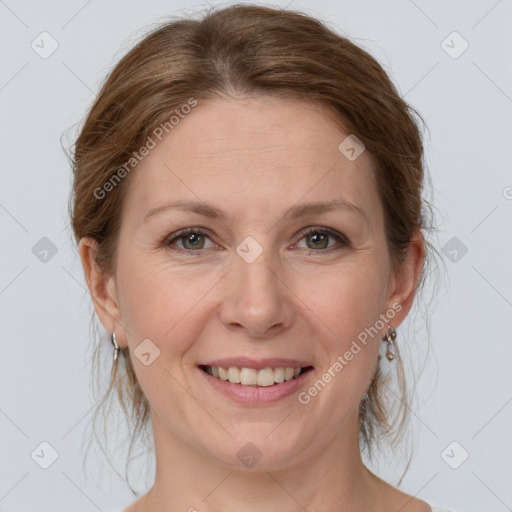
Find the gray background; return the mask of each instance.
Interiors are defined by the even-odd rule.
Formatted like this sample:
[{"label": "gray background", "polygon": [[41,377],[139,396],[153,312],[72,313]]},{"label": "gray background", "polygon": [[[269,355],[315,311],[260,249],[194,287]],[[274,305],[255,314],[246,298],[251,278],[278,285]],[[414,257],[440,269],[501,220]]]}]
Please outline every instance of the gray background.
[{"label": "gray background", "polygon": [[[441,285],[430,316],[431,330],[428,338],[421,318],[408,330],[400,327],[398,342],[418,375],[417,398],[410,412],[415,457],[401,489],[427,501],[465,512],[512,510],[511,461],[512,388],[510,366],[512,347],[509,328],[512,304],[511,272],[512,148],[511,1],[316,1],[275,2],[319,17],[374,55],[389,73],[403,95],[423,115],[431,132],[425,141],[440,232],[435,243],[446,264],[446,285]],[[4,247],[0,269],[0,303],[2,310],[2,337],[0,419],[0,511],[32,511],[107,510],[113,504],[129,503],[135,499],[99,453],[96,462],[99,482],[84,481],[82,444],[94,402],[90,389],[90,306],[78,257],[71,243],[66,208],[72,173],[59,141],[66,129],[81,121],[107,71],[152,24],[169,15],[186,15],[208,4],[147,0],[143,2],[83,0],[45,2],[0,0],[1,64],[0,68],[1,156],[0,222]],[[385,480],[395,483],[404,468],[383,455],[373,466]],[[44,30],[50,33],[60,46],[45,60],[30,45]],[[31,455],[44,441],[56,450],[59,458],[47,469],[42,469]],[[58,251],[41,262],[40,240],[46,236]],[[465,52],[453,59],[463,41],[448,38],[449,50],[441,43],[455,30],[470,44]],[[469,458],[456,469],[466,452]]]}]

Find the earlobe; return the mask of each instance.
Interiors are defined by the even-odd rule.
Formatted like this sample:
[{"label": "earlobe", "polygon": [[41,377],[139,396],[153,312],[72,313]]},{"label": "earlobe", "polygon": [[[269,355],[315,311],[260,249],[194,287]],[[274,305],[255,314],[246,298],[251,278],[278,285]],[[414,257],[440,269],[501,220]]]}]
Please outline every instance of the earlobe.
[{"label": "earlobe", "polygon": [[400,304],[402,307],[396,316],[395,327],[401,323],[408,313],[412,306],[416,292],[417,287],[425,256],[424,239],[420,230],[417,230],[414,234],[409,245],[404,260],[394,274],[394,287],[388,300],[388,306],[391,307],[395,304]]},{"label": "earlobe", "polygon": [[107,332],[112,333],[118,323],[120,325],[120,312],[116,295],[114,277],[107,274],[99,267],[96,261],[95,256],[97,248],[97,242],[91,238],[85,237],[79,241],[79,252],[84,272],[87,285],[97,314],[103,326]]}]

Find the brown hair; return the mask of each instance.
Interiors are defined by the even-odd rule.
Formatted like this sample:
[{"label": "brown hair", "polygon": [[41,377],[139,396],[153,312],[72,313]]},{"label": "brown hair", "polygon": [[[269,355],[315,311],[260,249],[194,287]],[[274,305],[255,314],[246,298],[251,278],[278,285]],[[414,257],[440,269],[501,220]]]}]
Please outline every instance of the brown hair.
[{"label": "brown hair", "polygon": [[[70,212],[75,239],[90,237],[98,243],[96,258],[101,269],[108,274],[115,272],[117,245],[123,201],[129,181],[129,176],[118,183],[99,200],[95,194],[132,156],[148,139],[156,128],[169,120],[169,116],[192,98],[200,102],[209,98],[266,95],[297,98],[323,106],[345,133],[355,134],[364,144],[375,164],[375,177],[384,211],[386,236],[393,265],[400,265],[415,231],[432,229],[427,225],[426,216],[428,204],[422,197],[424,174],[422,137],[413,115],[424,121],[401,97],[385,71],[369,53],[330,29],[323,23],[300,12],[249,5],[234,5],[220,10],[212,9],[201,19],[181,19],[167,22],[153,30],[122,58],[108,76],[88,114],[74,147],[73,158],[74,183],[70,203]],[[371,455],[371,448],[383,436],[396,443],[407,418],[407,394],[401,357],[397,346],[399,409],[392,419],[386,400],[387,387],[379,366],[360,408],[360,438],[362,447]],[[123,349],[121,360],[127,370],[123,378],[115,379],[117,364],[113,370],[112,379],[100,406],[105,405],[114,388],[127,417],[131,416],[134,435],[145,427],[149,419],[149,404],[135,377],[128,349]],[[435,248],[425,239],[426,256],[417,289],[422,288],[428,265]],[[98,362],[101,345],[97,345],[94,356]]]}]

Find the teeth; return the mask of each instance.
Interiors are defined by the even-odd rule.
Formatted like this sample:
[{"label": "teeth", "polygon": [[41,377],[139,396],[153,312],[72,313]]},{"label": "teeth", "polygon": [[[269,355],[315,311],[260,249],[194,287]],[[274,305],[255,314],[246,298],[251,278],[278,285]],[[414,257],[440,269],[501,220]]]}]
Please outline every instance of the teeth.
[{"label": "teeth", "polygon": [[274,372],[274,378],[276,383],[280,383],[284,382],[285,378],[285,369],[281,367],[282,368],[276,368]]},{"label": "teeth", "polygon": [[229,382],[234,383],[240,383],[240,371],[238,368],[234,367],[230,367],[228,370],[227,375]]},{"label": "teeth", "polygon": [[240,383],[243,385],[256,385],[258,380],[258,372],[254,369],[246,368],[242,368],[240,371]]},{"label": "teeth", "polygon": [[244,368],[232,367],[226,368],[205,366],[206,372],[216,378],[236,384],[240,384],[246,386],[270,386],[297,378],[301,372],[301,367],[279,367],[275,369],[271,368],[266,368],[258,370],[251,368]]},{"label": "teeth", "polygon": [[260,386],[271,386],[275,384],[274,371],[272,368],[266,368],[258,371],[257,378],[257,385]]}]

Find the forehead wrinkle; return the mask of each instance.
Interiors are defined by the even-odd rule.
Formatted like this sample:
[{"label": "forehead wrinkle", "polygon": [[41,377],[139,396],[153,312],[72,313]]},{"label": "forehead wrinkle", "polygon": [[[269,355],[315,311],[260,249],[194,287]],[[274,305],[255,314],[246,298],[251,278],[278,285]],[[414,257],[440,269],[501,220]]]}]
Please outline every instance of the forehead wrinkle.
[{"label": "forehead wrinkle", "polygon": [[[314,202],[296,205],[291,208],[280,217],[283,219],[291,219],[295,220],[309,215],[320,214],[336,210],[345,210],[363,217],[369,227],[369,221],[365,211],[357,206],[342,199],[335,199],[330,201]],[[144,215],[143,223],[145,223],[153,216],[158,213],[166,211],[170,209],[178,209],[192,212],[207,218],[218,219],[224,222],[228,219],[229,214],[209,203],[187,200],[177,200],[179,201],[168,202],[150,210]]]},{"label": "forehead wrinkle", "polygon": [[216,147],[211,149],[205,148],[200,149],[194,148],[193,154],[186,156],[187,160],[199,158],[203,156],[208,157],[219,154],[224,158],[228,159],[232,156],[270,153],[283,151],[287,151],[294,148],[293,145],[275,145],[271,146],[264,144],[259,147],[255,147],[252,143],[250,147],[235,147],[237,148]]}]

